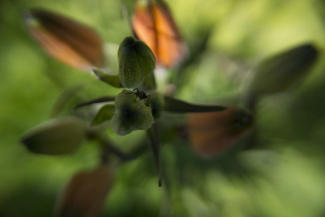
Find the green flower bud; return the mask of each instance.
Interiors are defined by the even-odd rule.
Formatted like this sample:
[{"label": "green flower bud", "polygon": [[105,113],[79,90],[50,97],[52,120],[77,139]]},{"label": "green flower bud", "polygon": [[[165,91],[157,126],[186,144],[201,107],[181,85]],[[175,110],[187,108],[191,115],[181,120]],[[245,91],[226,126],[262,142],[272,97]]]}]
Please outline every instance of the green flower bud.
[{"label": "green flower bud", "polygon": [[131,91],[124,90],[116,97],[115,104],[115,112],[113,117],[111,120],[112,127],[116,134],[121,135],[126,135],[130,133],[135,130],[144,130],[150,128],[153,123],[154,123],[154,119],[152,115],[150,105],[148,105],[148,98],[142,99],[137,96],[135,92]]},{"label": "green flower bud", "polygon": [[256,69],[256,74],[251,84],[251,92],[257,95],[278,93],[284,90],[307,74],[307,72],[311,69],[313,65],[316,61],[318,54],[317,48],[310,44],[304,44],[274,56],[260,63]]},{"label": "green flower bud", "polygon": [[69,153],[75,150],[80,144],[86,135],[86,127],[85,123],[81,120],[76,118],[67,118],[63,119],[58,119],[49,121],[33,129],[23,137],[22,142],[31,151],[35,153],[55,155],[64,154]]},{"label": "green flower bud", "polygon": [[137,40],[132,37],[128,37],[123,40],[120,46],[118,51],[119,69],[119,75],[120,81],[124,87],[129,88],[133,88],[138,87],[142,84],[144,79],[148,74],[152,73],[155,67],[155,58],[152,52],[148,46],[144,42]]}]

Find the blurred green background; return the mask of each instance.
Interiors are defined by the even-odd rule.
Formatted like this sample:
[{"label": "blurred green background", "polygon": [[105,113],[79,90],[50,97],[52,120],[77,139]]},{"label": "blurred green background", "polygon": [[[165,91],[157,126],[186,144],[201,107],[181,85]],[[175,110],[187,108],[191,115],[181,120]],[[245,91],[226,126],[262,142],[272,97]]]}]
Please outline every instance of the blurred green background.
[{"label": "blurred green background", "polygon": [[[163,172],[165,176],[165,186],[159,189],[151,155],[147,154],[136,160],[116,168],[115,182],[101,216],[195,216],[250,217],[254,216],[279,217],[302,217],[325,216],[325,154],[325,67],[322,52],[325,45],[325,3],[321,0],[205,0],[170,0],[167,1],[183,35],[190,48],[198,46],[209,31],[207,47],[198,59],[183,72],[186,85],[179,87],[177,97],[194,102],[219,102],[235,96],[244,97],[248,82],[252,75],[251,68],[263,58],[306,42],[312,42],[318,47],[321,54],[316,65],[304,80],[283,93],[266,97],[258,104],[256,121],[258,136],[257,145],[252,149],[213,159],[200,159],[193,151],[189,143],[178,138],[166,141],[162,150]],[[19,142],[21,135],[28,129],[47,120],[57,99],[66,88],[79,84],[84,85],[81,94],[85,99],[89,99],[119,92],[87,74],[70,68],[47,56],[44,52],[28,34],[23,22],[23,13],[30,8],[37,7],[47,8],[80,21],[95,28],[106,42],[105,46],[109,63],[113,68],[117,66],[116,51],[120,42],[131,33],[120,9],[123,2],[131,13],[134,1],[72,0],[67,1],[33,0],[1,0],[0,5],[0,101],[0,217],[43,217],[52,215],[56,198],[70,177],[79,170],[92,167],[97,163],[98,152],[94,144],[85,144],[74,154],[56,157],[36,155],[29,152]],[[132,137],[118,138],[122,147],[132,147]],[[178,116],[168,115],[165,120],[178,120]]]}]

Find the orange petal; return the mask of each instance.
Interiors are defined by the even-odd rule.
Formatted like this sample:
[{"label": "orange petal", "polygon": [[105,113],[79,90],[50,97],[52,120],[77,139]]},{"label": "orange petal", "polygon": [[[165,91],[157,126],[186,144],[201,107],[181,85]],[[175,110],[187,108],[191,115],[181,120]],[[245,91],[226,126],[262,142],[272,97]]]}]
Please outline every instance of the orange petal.
[{"label": "orange petal", "polygon": [[191,143],[194,150],[200,155],[208,157],[209,156],[213,156],[221,154],[230,149],[245,133],[249,131],[253,123],[252,116],[244,110],[234,106],[230,106],[226,105],[227,109],[220,112],[198,113],[189,114],[188,119],[188,125]]},{"label": "orange petal", "polygon": [[48,54],[66,64],[77,69],[88,70],[93,67],[104,67],[104,56],[102,48],[102,41],[96,32],[90,28],[73,20],[45,10],[35,9],[27,12],[26,19],[27,27],[31,34],[42,47],[46,50]]},{"label": "orange petal", "polygon": [[70,216],[87,217],[97,216],[104,204],[108,193],[111,188],[113,183],[111,171],[107,167],[103,166],[101,166],[89,171],[82,171],[74,175],[68,184],[57,204],[55,216],[58,217],[66,217]]},{"label": "orange petal", "polygon": [[187,50],[187,48],[185,44],[174,20],[168,8],[167,4],[162,1],[150,1],[146,3],[138,1],[135,7],[135,11],[133,19],[133,28],[139,39],[145,42],[150,48],[153,52],[157,61],[157,65],[165,67],[171,67],[175,65],[180,62],[183,58]]}]

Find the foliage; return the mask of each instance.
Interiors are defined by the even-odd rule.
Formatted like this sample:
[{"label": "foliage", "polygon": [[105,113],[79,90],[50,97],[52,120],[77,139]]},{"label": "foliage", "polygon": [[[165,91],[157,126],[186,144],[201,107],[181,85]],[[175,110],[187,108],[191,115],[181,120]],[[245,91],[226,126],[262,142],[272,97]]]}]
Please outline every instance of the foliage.
[{"label": "foliage", "polygon": [[[322,51],[324,31],[320,10],[324,7],[321,2],[300,0],[295,4],[276,1],[249,1],[244,4],[236,1],[185,1],[166,2],[159,1],[138,5],[131,1],[116,2],[92,1],[50,2],[46,1],[16,2],[2,1],[0,17],[5,28],[1,28],[1,64],[2,68],[0,94],[3,100],[1,121],[3,137],[1,141],[3,170],[2,175],[0,212],[7,216],[51,216],[57,194],[69,177],[73,176],[60,201],[57,210],[69,209],[74,200],[76,194],[100,198],[100,203],[94,203],[95,215],[107,198],[101,215],[126,216],[212,216],[318,216],[324,213],[322,202],[324,198],[323,190],[322,159],[325,121],[322,114],[324,109],[324,71]],[[175,33],[174,41],[170,42],[176,51],[177,63],[168,63],[165,53],[174,49],[169,48],[161,53],[142,38],[154,53],[157,66],[152,74],[152,57],[144,71],[138,69],[140,80],[130,86],[120,80],[121,69],[128,77],[135,65],[128,65],[126,72],[121,65],[129,64],[130,56],[118,57],[118,44],[127,36],[141,37],[141,28],[135,28],[143,17],[152,21],[152,15],[168,23],[161,28]],[[30,32],[61,44],[71,59],[51,51],[42,41],[38,41],[51,56],[77,69],[72,69],[49,57],[28,38],[26,28],[22,29],[21,16],[28,9],[27,26]],[[57,149],[43,149],[58,144],[71,148],[66,152],[76,151],[66,156],[42,156],[29,153],[16,141],[23,134],[23,141],[30,151],[57,155]],[[81,28],[84,35],[91,31],[92,39],[100,42],[97,51],[87,52],[86,45],[90,39],[77,35],[77,47],[71,36]],[[135,118],[127,136],[118,136],[122,120],[130,121],[129,114],[125,116],[125,105]],[[24,134],[25,130],[54,117],[57,122]],[[96,190],[90,192],[75,190],[68,186],[89,186]],[[127,24],[133,14],[138,18],[132,31]],[[92,185],[88,178],[95,180],[96,173],[105,178],[96,185]],[[155,37],[154,47],[160,43],[166,44],[166,38]],[[38,15],[47,7],[53,14]],[[95,193],[98,188],[104,189],[104,196]],[[95,80],[87,73],[79,73],[80,69],[94,74]],[[69,34],[63,37],[57,25]],[[62,134],[54,127],[63,125]],[[96,59],[90,58],[92,52],[98,54]],[[157,188],[157,170],[159,182],[163,188]],[[116,95],[124,97],[119,104]],[[155,34],[161,33],[159,28],[155,28]],[[61,139],[65,142],[52,142]]]}]

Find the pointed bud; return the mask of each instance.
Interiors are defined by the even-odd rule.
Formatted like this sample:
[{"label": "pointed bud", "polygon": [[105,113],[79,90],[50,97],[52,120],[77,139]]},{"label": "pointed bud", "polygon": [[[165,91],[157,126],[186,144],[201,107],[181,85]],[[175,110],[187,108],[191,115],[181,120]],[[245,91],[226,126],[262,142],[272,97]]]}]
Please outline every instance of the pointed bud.
[{"label": "pointed bud", "polygon": [[301,78],[309,71],[317,59],[318,53],[317,49],[313,45],[309,44],[305,44],[294,48],[284,52],[266,60],[257,66],[256,74],[252,82],[251,87],[251,91],[253,95],[270,94],[280,92],[284,90]]},{"label": "pointed bud", "polygon": [[86,136],[86,127],[85,123],[81,120],[76,118],[72,118],[58,119],[49,121],[31,130],[23,137],[22,142],[27,148],[29,150],[35,153],[43,154],[56,155],[70,153],[74,151],[80,145],[82,141]]},{"label": "pointed bud", "polygon": [[188,124],[190,136],[190,140],[192,144],[193,149],[200,155],[206,157],[210,157],[221,154],[233,147],[236,142],[250,129],[253,123],[252,115],[237,107],[233,106],[227,106],[227,110],[219,112],[200,113],[194,114],[190,114],[188,117]]},{"label": "pointed bud", "polygon": [[112,187],[113,183],[113,178],[112,172],[105,166],[103,165],[89,171],[82,171],[74,175],[66,187],[63,193],[57,203],[57,206],[55,212],[55,217],[67,217],[76,216],[80,217],[97,216],[104,205],[108,193]]},{"label": "pointed bud", "polygon": [[104,59],[103,48],[101,39],[95,31],[88,27],[80,23],[58,14],[42,9],[34,9],[27,12],[25,16],[26,25],[30,33],[36,40],[46,51],[49,55],[70,66],[78,69],[87,70],[93,67],[104,67]]},{"label": "pointed bud", "polygon": [[123,90],[116,98],[115,103],[115,112],[113,117],[111,120],[112,127],[116,134],[123,136],[128,134],[135,130],[144,130],[150,128],[154,121],[151,111],[150,105],[148,105],[148,98],[143,98],[145,99],[140,98],[132,91]]},{"label": "pointed bud", "polygon": [[126,37],[123,41],[120,46],[118,51],[119,69],[119,74],[120,82],[122,83],[123,87],[130,88],[140,87],[143,82],[145,77],[151,73],[153,73],[155,66],[155,58],[152,52],[148,46],[143,42],[135,39],[131,37]]}]

